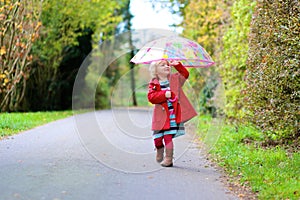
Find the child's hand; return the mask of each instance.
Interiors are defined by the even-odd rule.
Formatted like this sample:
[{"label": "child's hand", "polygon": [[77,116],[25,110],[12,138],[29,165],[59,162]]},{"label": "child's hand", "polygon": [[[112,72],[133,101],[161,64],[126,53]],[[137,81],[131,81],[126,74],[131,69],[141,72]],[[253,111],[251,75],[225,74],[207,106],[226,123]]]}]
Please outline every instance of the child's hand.
[{"label": "child's hand", "polygon": [[180,62],[175,60],[170,60],[169,65],[171,66],[175,66],[180,64]]},{"label": "child's hand", "polygon": [[167,98],[171,98],[171,91],[166,91],[165,94],[166,99]]}]

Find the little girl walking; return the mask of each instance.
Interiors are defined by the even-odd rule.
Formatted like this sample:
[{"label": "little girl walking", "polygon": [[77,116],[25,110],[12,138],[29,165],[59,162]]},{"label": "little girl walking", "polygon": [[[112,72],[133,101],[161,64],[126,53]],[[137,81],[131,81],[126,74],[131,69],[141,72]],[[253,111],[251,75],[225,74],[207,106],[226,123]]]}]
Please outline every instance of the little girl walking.
[{"label": "little girl walking", "polygon": [[[149,67],[152,78],[149,84],[148,97],[150,103],[155,104],[152,119],[152,126],[154,143],[157,152],[156,157],[156,161],[160,163],[164,167],[173,167],[173,157],[174,145],[172,139],[185,134],[184,123],[197,115],[195,110],[183,92],[182,87],[189,75],[189,73],[181,63],[176,61],[170,61],[162,60],[160,61],[152,62]],[[177,70],[177,73],[171,74],[171,65]],[[165,157],[163,156],[165,151]]]}]

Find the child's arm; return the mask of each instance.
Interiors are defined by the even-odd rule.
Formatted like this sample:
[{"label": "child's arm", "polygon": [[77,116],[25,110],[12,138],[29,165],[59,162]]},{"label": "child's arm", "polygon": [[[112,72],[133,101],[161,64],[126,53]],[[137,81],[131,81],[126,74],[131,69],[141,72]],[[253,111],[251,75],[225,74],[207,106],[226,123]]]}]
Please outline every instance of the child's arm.
[{"label": "child's arm", "polygon": [[175,66],[173,67],[178,71],[180,75],[179,76],[180,85],[183,86],[185,82],[189,76],[189,72],[188,71],[180,62],[176,61],[171,61],[170,64],[171,66]]},{"label": "child's arm", "polygon": [[189,75],[189,73],[187,69],[179,62],[177,61],[170,61],[170,65],[175,67],[176,70],[186,79],[188,79]]},{"label": "child's arm", "polygon": [[[160,91],[157,90],[157,86],[155,84],[151,83],[149,84],[148,93],[148,98],[149,102],[151,102],[153,104],[160,104],[165,102],[169,99],[166,96],[166,91],[167,93],[166,89],[165,91],[160,90]],[[174,98],[175,96],[175,95],[172,91],[171,93],[171,98]]]}]

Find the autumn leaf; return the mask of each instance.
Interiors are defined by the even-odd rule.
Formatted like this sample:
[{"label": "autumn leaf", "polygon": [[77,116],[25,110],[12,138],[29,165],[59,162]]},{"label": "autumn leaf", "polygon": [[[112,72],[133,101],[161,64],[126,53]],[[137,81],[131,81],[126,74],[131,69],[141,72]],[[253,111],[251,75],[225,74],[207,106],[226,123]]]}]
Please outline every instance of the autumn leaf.
[{"label": "autumn leaf", "polygon": [[5,19],[5,15],[4,14],[0,14],[0,20],[4,20]]},{"label": "autumn leaf", "polygon": [[23,27],[21,23],[19,26],[18,24],[18,28],[21,33],[23,31]]},{"label": "autumn leaf", "polygon": [[4,46],[2,46],[0,50],[0,54],[1,56],[6,54],[6,47]]},{"label": "autumn leaf", "polygon": [[38,22],[35,28],[35,32],[36,30],[37,32],[42,25],[42,22]]}]

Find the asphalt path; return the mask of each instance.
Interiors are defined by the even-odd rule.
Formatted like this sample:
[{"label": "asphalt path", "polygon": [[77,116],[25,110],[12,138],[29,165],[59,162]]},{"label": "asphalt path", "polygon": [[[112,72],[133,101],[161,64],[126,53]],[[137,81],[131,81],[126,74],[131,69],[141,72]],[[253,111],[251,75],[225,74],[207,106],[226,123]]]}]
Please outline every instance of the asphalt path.
[{"label": "asphalt path", "polygon": [[187,134],[182,137],[175,139],[174,168],[164,168],[155,162],[155,153],[150,131],[151,111],[142,109],[114,109],[81,114],[47,124],[19,134],[0,141],[0,200],[119,200],[135,200],[139,199],[148,200],[173,199],[184,200],[199,199],[210,200],[239,199],[229,192],[221,182],[219,172],[209,164],[195,140],[193,125],[187,123]]}]

